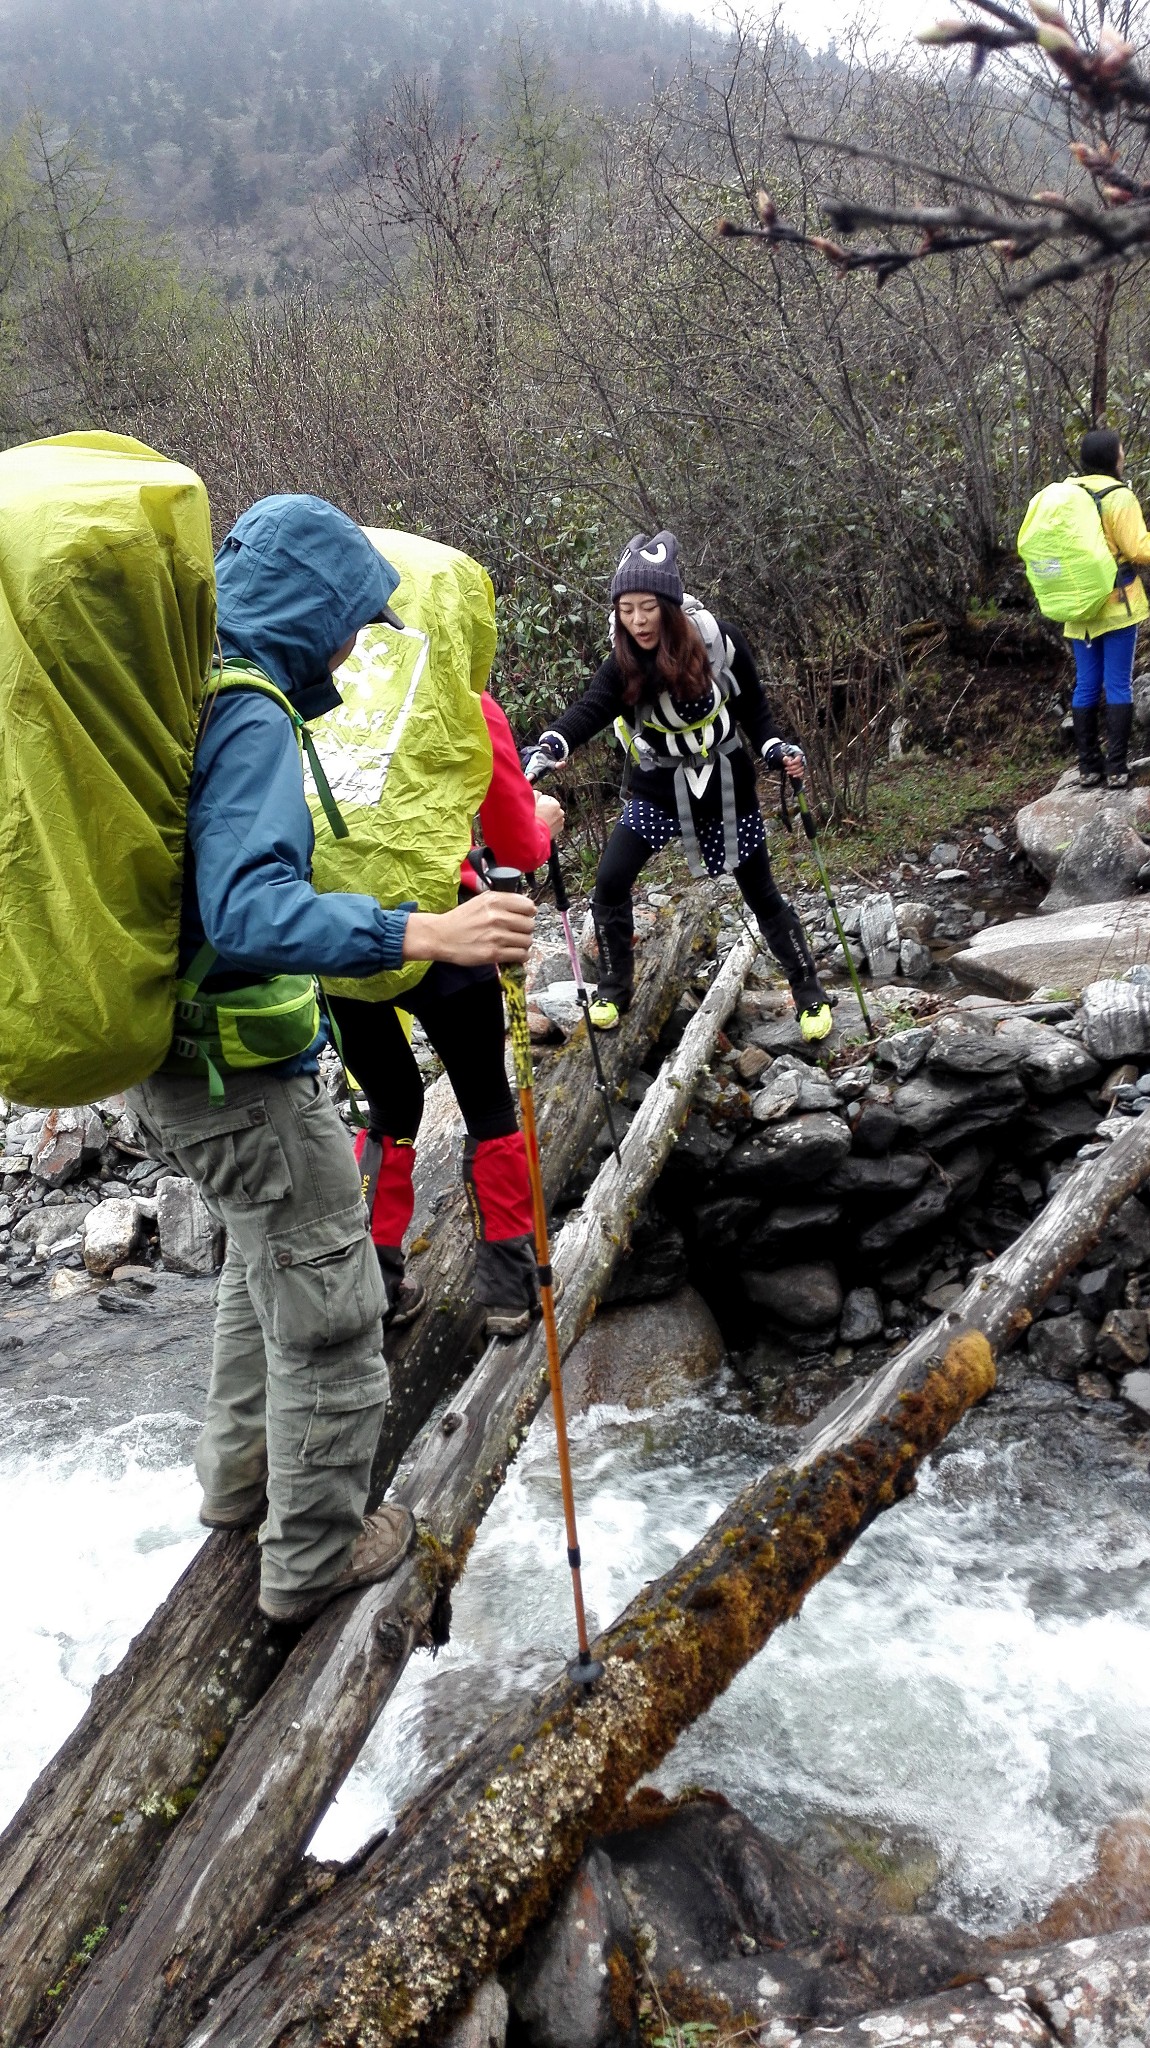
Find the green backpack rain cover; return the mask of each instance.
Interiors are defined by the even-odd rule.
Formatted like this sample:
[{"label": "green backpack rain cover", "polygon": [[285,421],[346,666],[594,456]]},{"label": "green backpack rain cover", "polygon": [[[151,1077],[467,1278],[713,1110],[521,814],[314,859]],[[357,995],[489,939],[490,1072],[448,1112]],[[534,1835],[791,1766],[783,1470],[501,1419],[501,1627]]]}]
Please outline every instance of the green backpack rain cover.
[{"label": "green backpack rain cover", "polygon": [[[461,863],[471,847],[471,820],[487,792],[493,767],[490,741],[479,700],[491,669],[496,643],[494,592],[488,573],[469,556],[435,542],[397,531],[367,529],[368,537],[402,576],[391,605],[405,626],[402,635],[383,623],[367,627],[337,678],[344,704],[325,716],[317,733],[323,765],[350,835],[343,841],[318,833],[312,874],[317,890],[372,894],[387,908],[414,901],[422,912],[441,913],[457,903]],[[388,1000],[413,986],[427,972],[427,962],[412,962],[367,978],[324,981],[330,992],[370,1001]],[[309,802],[319,823],[319,799],[309,785]]]},{"label": "green backpack rain cover", "polygon": [[1105,601],[1115,584],[1116,564],[1102,526],[1100,501],[1109,494],[1109,488],[1095,493],[1075,479],[1050,484],[1031,499],[1018,534],[1017,549],[1025,565],[1028,580],[1043,616],[1062,624],[1090,618]]},{"label": "green backpack rain cover", "polygon": [[0,1093],[25,1105],[61,1106],[91,1101],[140,1080],[161,1066],[172,1036],[186,809],[199,707],[215,638],[215,584],[207,494],[196,474],[130,438],[85,432],[29,444],[0,455]]}]

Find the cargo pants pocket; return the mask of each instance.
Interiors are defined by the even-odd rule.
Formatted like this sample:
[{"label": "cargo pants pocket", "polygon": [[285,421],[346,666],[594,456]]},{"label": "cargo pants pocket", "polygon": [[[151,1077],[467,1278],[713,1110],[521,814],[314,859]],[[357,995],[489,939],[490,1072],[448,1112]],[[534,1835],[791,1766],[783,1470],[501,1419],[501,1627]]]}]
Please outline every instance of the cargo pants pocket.
[{"label": "cargo pants pocket", "polygon": [[272,1338],[285,1354],[307,1354],[363,1343],[365,1354],[382,1347],[381,1319],[387,1302],[362,1206],[287,1232],[268,1233],[267,1249],[273,1273]]},{"label": "cargo pants pocket", "polygon": [[301,1462],[306,1466],[353,1467],[372,1461],[389,1393],[389,1378],[385,1367],[356,1378],[319,1385],[314,1409],[306,1428],[300,1452]]}]

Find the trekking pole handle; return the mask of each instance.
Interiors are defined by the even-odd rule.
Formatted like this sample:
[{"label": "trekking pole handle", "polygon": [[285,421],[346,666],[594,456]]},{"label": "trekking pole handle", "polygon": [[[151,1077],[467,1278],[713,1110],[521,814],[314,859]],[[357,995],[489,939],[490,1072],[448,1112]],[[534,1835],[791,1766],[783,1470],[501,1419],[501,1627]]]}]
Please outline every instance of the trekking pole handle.
[{"label": "trekking pole handle", "polygon": [[523,882],[523,872],[515,867],[493,866],[487,870],[487,883],[492,890],[502,893],[519,893]]},{"label": "trekking pole handle", "polygon": [[548,873],[557,911],[562,914],[568,911],[570,906],[562,872],[558,848],[552,839],[548,860]]}]

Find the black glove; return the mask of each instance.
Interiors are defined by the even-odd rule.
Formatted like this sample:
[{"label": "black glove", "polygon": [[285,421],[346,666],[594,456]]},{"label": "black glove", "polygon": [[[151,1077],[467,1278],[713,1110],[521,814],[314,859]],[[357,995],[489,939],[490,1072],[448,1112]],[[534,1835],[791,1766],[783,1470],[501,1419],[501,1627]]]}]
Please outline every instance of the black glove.
[{"label": "black glove", "polygon": [[784,743],[776,737],[765,743],[761,751],[762,758],[769,769],[775,772],[785,772],[787,757],[797,757],[804,770],[806,766],[806,759],[801,749],[793,743]]},{"label": "black glove", "polygon": [[534,783],[566,761],[569,755],[569,746],[561,734],[551,731],[543,733],[535,744],[521,750],[521,760],[525,776],[529,782]]}]

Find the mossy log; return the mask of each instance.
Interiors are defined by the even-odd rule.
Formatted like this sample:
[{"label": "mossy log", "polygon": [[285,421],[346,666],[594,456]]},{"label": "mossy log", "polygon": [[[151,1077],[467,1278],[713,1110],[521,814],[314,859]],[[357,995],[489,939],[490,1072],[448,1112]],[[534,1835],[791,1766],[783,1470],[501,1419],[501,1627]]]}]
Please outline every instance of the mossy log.
[{"label": "mossy log", "polygon": [[[415,1648],[434,1639],[451,1585],[462,1570],[474,1533],[547,1391],[546,1355],[540,1328],[518,1343],[493,1344],[448,1411],[425,1430],[402,1467],[394,1493],[410,1503],[420,1522],[420,1542],[411,1560],[391,1581],[335,1604],[307,1631],[257,1709],[248,1718],[172,1839],[137,1915],[120,1929],[87,1970],[50,2036],[62,2048],[154,2048],[182,2041],[205,1996],[259,1929]],[[729,954],[675,1052],[664,1063],[623,1142],[621,1163],[609,1157],[581,1208],[557,1237],[552,1264],[564,1284],[557,1317],[564,1356],[589,1322],[691,1104],[696,1085],[755,954],[754,941],[744,937]]]},{"label": "mossy log", "polygon": [[915,1465],[992,1382],[988,1340],[1003,1350],[1025,1330],[1041,1303],[1098,1240],[1112,1214],[1150,1173],[1150,1119],[1141,1119],[1097,1160],[1079,1170],[1015,1244],[981,1274],[958,1303],[875,1376],[818,1417],[803,1436],[794,1471],[770,1474],[744,1493],[689,1556],[641,1596],[596,1648],[609,1666],[603,1686],[585,1703],[560,1679],[540,1705],[521,1709],[416,1801],[395,1833],[324,1901],[299,1917],[222,1991],[188,2048],[282,2048],[357,2042],[369,2047],[431,2040],[439,2020],[511,1949],[553,1896],[591,1836],[613,1822],[631,1783],[651,1768],[848,1547],[875,1514],[911,1489]]},{"label": "mossy log", "polygon": [[980,1333],[957,1337],[869,1425],[799,1469],[771,1472],[743,1491],[689,1554],[643,1592],[593,1646],[604,1674],[589,1696],[564,1674],[542,1694],[506,1715],[408,1808],[395,1831],[322,1901],[299,1916],[222,1990],[187,2048],[389,2048],[432,2041],[445,2019],[520,1941],[574,1867],[589,1838],[616,1823],[632,1786],[659,1763],[685,1728],[701,1715],[883,1509],[912,1492],[918,1465],[995,1382],[991,1351]]},{"label": "mossy log", "polygon": [[[37,1780],[0,1839],[0,2048],[13,2048],[29,2027],[37,2035],[66,2000],[95,1935],[121,1923],[138,1901],[154,1864],[170,1842],[173,1824],[195,1799],[234,1735],[281,1669],[295,1640],[294,1632],[272,1629],[257,1615],[258,1555],[251,1537],[213,1533],[113,1672],[98,1681],[85,1716]],[[423,1244],[414,1262],[433,1302],[432,1312],[388,1346],[393,1394],[376,1462],[375,1491],[381,1493],[415,1434],[464,1369],[477,1324],[467,1296],[473,1246],[452,1155],[459,1134],[442,1121],[440,1142],[430,1143],[417,1175],[416,1231]],[[639,955],[635,1001],[620,1031],[602,1045],[609,1084],[621,1086],[647,1053],[697,964],[707,921],[696,894],[661,920]],[[545,1185],[552,1200],[577,1168],[603,1119],[583,1027],[559,1052],[540,1061],[538,1106]]]}]

